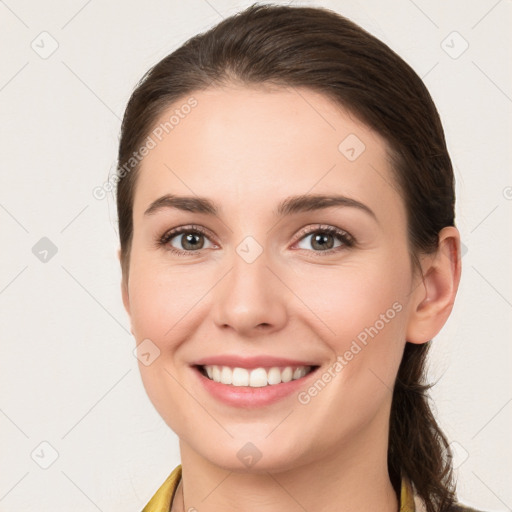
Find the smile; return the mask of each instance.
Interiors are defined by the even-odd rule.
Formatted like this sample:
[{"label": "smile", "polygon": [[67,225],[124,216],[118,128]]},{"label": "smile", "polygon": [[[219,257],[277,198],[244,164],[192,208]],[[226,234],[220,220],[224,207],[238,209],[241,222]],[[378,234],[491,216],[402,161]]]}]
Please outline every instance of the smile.
[{"label": "smile", "polygon": [[210,379],[216,382],[228,385],[237,386],[262,387],[276,385],[288,382],[302,378],[312,371],[312,366],[305,366],[293,367],[289,366],[281,368],[277,367],[248,369],[239,367],[234,367],[211,365],[206,365],[201,367],[202,373]]}]

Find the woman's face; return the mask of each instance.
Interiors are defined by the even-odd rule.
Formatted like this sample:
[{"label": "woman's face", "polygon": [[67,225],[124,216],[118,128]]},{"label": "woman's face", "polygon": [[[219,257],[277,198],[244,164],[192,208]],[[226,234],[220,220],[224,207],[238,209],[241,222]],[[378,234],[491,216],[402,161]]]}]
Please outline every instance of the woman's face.
[{"label": "woman's face", "polygon": [[[162,114],[157,126],[175,116],[170,129],[153,132],[154,146],[144,157],[136,186],[133,214],[134,227],[128,286],[124,299],[139,350],[139,365],[145,389],[156,409],[184,444],[197,455],[218,466],[239,470],[253,463],[256,470],[283,470],[322,458],[355,455],[372,443],[385,445],[392,389],[404,347],[410,314],[411,291],[415,289],[407,242],[405,209],[386,156],[386,145],[381,137],[321,95],[306,89],[269,90],[231,87],[196,92],[186,109],[187,97]],[[221,366],[242,368],[234,371],[241,384],[254,367],[314,366],[317,370],[291,382],[258,387],[269,374],[256,371],[252,387],[216,383],[201,374],[196,364],[215,361],[226,379],[233,373]],[[297,202],[295,196],[338,196],[339,201]],[[157,201],[165,195],[190,198],[173,207],[170,201]],[[215,206],[216,213],[194,207],[206,200]],[[290,371],[271,370],[272,377],[288,380]],[[183,226],[184,233],[163,238],[167,232]]]}]

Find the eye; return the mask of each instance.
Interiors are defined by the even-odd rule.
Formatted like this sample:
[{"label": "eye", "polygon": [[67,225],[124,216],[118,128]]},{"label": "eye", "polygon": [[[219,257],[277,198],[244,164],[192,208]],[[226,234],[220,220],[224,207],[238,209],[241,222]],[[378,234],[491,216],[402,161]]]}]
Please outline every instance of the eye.
[{"label": "eye", "polygon": [[[166,232],[158,241],[158,245],[165,247],[168,250],[177,254],[184,255],[189,255],[206,248],[210,248],[216,246],[210,242],[210,241],[205,230],[199,226],[183,226]],[[211,243],[210,244],[205,246],[205,242]]]},{"label": "eye", "polygon": [[331,254],[347,247],[352,247],[356,241],[354,239],[350,234],[345,231],[335,227],[326,225],[309,227],[300,233],[301,237],[297,243],[300,249],[310,250],[310,247],[313,248],[313,252],[327,254]]},{"label": "eye", "polygon": [[[302,230],[296,243],[299,249],[308,251],[320,256],[331,254],[352,246],[355,244],[355,240],[350,234],[345,231],[335,227],[327,225],[318,225],[316,226],[310,226]],[[197,254],[200,250],[218,247],[210,241],[207,231],[200,226],[191,225],[193,226],[183,226],[169,230],[157,239],[157,245],[175,254],[189,256]]]}]

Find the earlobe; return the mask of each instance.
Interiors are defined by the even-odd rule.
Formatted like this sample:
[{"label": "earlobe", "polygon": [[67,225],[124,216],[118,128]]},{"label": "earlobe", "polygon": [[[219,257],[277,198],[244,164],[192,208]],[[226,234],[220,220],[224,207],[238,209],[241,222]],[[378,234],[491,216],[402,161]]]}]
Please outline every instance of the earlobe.
[{"label": "earlobe", "polygon": [[130,309],[130,305],[128,289],[126,284],[122,278],[121,285],[121,291],[124,307],[126,311],[129,316],[131,315]]},{"label": "earlobe", "polygon": [[[125,280],[125,276],[123,275],[121,279],[121,293],[123,302],[126,312],[130,315],[129,297],[127,284]],[[119,248],[117,252],[117,256],[120,263],[122,264],[121,257],[121,248]]]},{"label": "earlobe", "polygon": [[434,255],[428,255],[423,258],[422,265],[423,280],[413,293],[408,326],[406,336],[408,342],[419,344],[427,342],[437,335],[446,322],[452,310],[460,279],[461,270],[460,251],[460,236],[458,230],[453,225],[440,230],[438,250]]},{"label": "earlobe", "polygon": [[[123,304],[126,311],[130,319],[130,330],[133,336],[134,335],[133,328],[131,321],[130,301],[129,296],[128,285],[126,281],[126,277],[125,277],[123,272],[121,280],[121,292]],[[118,259],[122,268],[121,249],[119,248],[117,252]]]},{"label": "earlobe", "polygon": [[127,285],[124,281],[124,279],[122,279],[121,284],[121,291],[124,307],[129,317],[130,323],[130,331],[134,336],[133,325],[131,319],[130,305],[129,294]]},{"label": "earlobe", "polygon": [[[126,311],[129,316],[131,315],[130,310],[128,287],[124,275],[122,275],[121,282],[121,293],[124,306],[124,307]],[[121,253],[121,249],[119,248],[117,252],[117,255],[118,259],[122,267]]]}]

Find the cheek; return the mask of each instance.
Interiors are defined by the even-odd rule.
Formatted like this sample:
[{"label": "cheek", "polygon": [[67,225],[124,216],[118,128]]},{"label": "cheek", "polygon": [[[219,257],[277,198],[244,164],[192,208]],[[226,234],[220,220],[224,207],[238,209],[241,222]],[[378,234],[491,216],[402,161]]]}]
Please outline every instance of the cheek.
[{"label": "cheek", "polygon": [[132,261],[130,277],[130,297],[131,319],[135,337],[138,342],[147,337],[162,348],[164,339],[168,349],[173,340],[186,325],[190,314],[201,296],[205,294],[208,288],[205,283],[204,274],[184,265],[173,268],[163,262],[142,254],[134,254]]},{"label": "cheek", "polygon": [[194,273],[183,267],[176,269],[163,268],[162,263],[135,254],[132,260],[130,279],[130,304],[132,328],[137,344],[148,349],[154,359],[148,365],[143,362],[139,351],[139,369],[143,385],[150,400],[173,431],[181,434],[185,439],[187,432],[194,427],[188,424],[187,408],[190,404],[190,397],[180,383],[184,377],[177,356],[177,351],[181,343],[189,337],[194,329],[190,322],[195,319],[195,306],[200,298],[205,292],[204,275],[201,283]]},{"label": "cheek", "polygon": [[313,408],[328,404],[329,418],[323,418],[323,429],[327,439],[334,439],[349,432],[357,433],[366,425],[370,425],[378,415],[385,415],[391,401],[393,387],[405,344],[406,320],[407,314],[405,301],[407,285],[406,276],[386,265],[386,271],[380,272],[378,266],[370,266],[339,269],[323,276],[319,274],[301,282],[297,292],[315,315],[309,315],[311,330],[315,336],[322,332],[322,341],[331,351],[330,364],[319,376],[320,382],[316,381],[311,388],[304,389],[300,400],[310,401]]},{"label": "cheek", "polygon": [[384,315],[383,321],[389,318],[395,321],[397,305],[393,310],[393,304],[398,303],[404,306],[408,281],[406,275],[398,270],[394,271],[393,267],[387,264],[368,264],[349,265],[326,269],[321,271],[306,273],[301,277],[295,280],[295,291],[297,295],[325,324],[326,329],[335,337],[347,338],[347,334],[354,338],[361,331],[377,322]]},{"label": "cheek", "polygon": [[311,276],[297,281],[296,293],[315,315],[311,317],[315,325],[314,329],[315,333],[323,333],[321,337],[333,352],[332,359],[340,355],[344,365],[344,382],[360,376],[377,382],[379,378],[386,384],[392,387],[401,358],[404,344],[407,321],[406,304],[408,284],[408,274],[400,270],[408,266],[386,261],[362,265],[349,265],[328,271],[318,272]]}]

